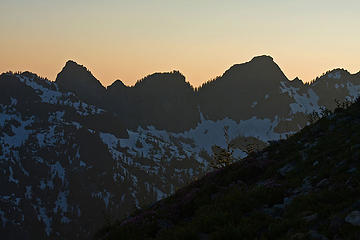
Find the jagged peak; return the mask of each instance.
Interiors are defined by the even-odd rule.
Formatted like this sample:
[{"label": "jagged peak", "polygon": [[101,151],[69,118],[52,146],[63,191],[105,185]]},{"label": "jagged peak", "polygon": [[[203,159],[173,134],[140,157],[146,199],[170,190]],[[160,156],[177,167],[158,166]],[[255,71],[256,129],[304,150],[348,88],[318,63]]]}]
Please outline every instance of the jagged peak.
[{"label": "jagged peak", "polygon": [[92,73],[83,65],[79,64],[76,62],[72,60],[68,60],[65,64],[65,65],[62,70],[63,71],[78,71],[82,72],[81,71],[85,73],[85,72],[92,75]]},{"label": "jagged peak", "polygon": [[338,68],[334,69],[326,73],[325,75],[327,78],[338,79],[339,79],[344,76],[350,75],[350,73],[346,70],[341,68]]},{"label": "jagged peak", "polygon": [[261,56],[257,56],[253,57],[251,61],[249,62],[254,62],[259,61],[263,62],[268,61],[273,62],[273,58],[271,56],[267,55],[259,55]]},{"label": "jagged peak", "polygon": [[115,87],[118,88],[116,87],[124,88],[129,87],[125,85],[121,80],[117,79],[118,80],[115,80],[112,84],[107,87],[107,88],[111,88]]},{"label": "jagged peak", "polygon": [[84,66],[82,65],[81,65],[72,60],[68,60],[65,65],[66,66],[72,66],[70,65],[79,66]]},{"label": "jagged peak", "polygon": [[298,88],[302,88],[304,86],[308,85],[308,83],[304,83],[302,80],[297,77],[296,76],[293,80],[289,80],[289,86],[292,86]]},{"label": "jagged peak", "polygon": [[262,55],[254,57],[251,61],[239,64],[236,64],[231,67],[223,74],[221,78],[235,78],[236,80],[249,79],[253,79],[250,81],[256,80],[268,82],[269,81],[273,81],[278,82],[288,80],[278,65],[274,62],[272,56]]},{"label": "jagged peak", "polygon": [[338,80],[344,77],[350,76],[351,74],[346,70],[342,68],[335,68],[335,69],[327,71],[328,72],[323,73],[320,77],[316,77],[311,83],[312,84],[318,83],[319,81],[330,80]]},{"label": "jagged peak", "polygon": [[100,81],[94,77],[92,73],[84,66],[79,64],[72,60],[68,60],[62,70],[57,76],[56,81],[59,85],[72,85],[77,84],[75,85],[84,84],[90,84],[97,87],[105,89],[102,85]]},{"label": "jagged peak", "polygon": [[119,80],[114,81],[111,85],[107,86],[107,91],[116,91],[114,92],[121,90],[129,88],[129,87],[125,85],[122,81],[118,79]]},{"label": "jagged peak", "polygon": [[282,81],[289,81],[278,65],[274,62],[272,57],[267,55],[254,56],[250,61],[238,64],[233,65],[221,75],[202,84],[197,90],[200,91],[204,88],[213,87],[219,83],[226,84],[226,83],[239,84],[252,84],[262,82],[259,84],[264,84],[268,86],[274,83],[278,83]]},{"label": "jagged peak", "polygon": [[252,68],[256,68],[260,67],[263,68],[280,70],[281,71],[277,64],[274,62],[272,57],[267,55],[262,55],[260,56],[256,56],[254,57],[248,62],[237,64],[235,64],[227,70],[224,74],[224,75],[228,72],[234,71],[241,70],[245,67]]},{"label": "jagged peak", "polygon": [[70,60],[66,62],[66,63],[61,72],[57,75],[56,82],[60,90],[73,92],[81,99],[93,104],[99,102],[102,97],[105,93],[106,90],[99,80],[95,78],[89,70],[85,67],[75,62],[75,61]]}]

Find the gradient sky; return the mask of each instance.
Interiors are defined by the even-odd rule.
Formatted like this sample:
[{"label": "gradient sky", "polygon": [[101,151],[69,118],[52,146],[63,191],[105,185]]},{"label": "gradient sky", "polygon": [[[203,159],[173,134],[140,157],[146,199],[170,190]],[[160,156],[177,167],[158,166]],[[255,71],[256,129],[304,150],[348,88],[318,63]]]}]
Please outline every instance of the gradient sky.
[{"label": "gradient sky", "polygon": [[37,0],[0,0],[0,72],[29,70],[53,81],[66,62],[71,59],[85,66],[106,86],[118,78],[128,85],[133,85],[136,81],[153,72],[178,70],[184,74],[189,82],[196,86],[221,74],[233,64],[249,61],[255,55],[271,55],[290,79],[297,77],[305,81],[310,81],[324,72],[339,67],[344,68],[353,73],[360,71],[360,0],[354,0],[242,0],[112,0],[60,0],[43,1]]}]

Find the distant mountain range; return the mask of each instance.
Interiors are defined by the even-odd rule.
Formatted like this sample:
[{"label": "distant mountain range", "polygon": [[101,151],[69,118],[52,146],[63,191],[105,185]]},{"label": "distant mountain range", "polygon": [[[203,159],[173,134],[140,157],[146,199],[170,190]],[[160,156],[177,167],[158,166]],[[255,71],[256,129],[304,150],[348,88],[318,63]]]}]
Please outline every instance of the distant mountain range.
[{"label": "distant mountain range", "polygon": [[84,67],[72,61],[68,61],[53,83],[30,72],[18,73],[4,73],[0,75],[0,164],[2,170],[0,200],[0,233],[3,239],[86,239],[111,215],[118,217],[124,216],[137,207],[161,199],[192,180],[205,174],[209,169],[213,145],[225,147],[224,127],[228,127],[229,137],[235,147],[234,156],[246,157],[245,149],[250,144],[254,144],[259,148],[266,146],[269,141],[282,139],[302,129],[308,123],[308,115],[313,112],[321,112],[323,108],[335,109],[336,101],[353,100],[360,94],[360,73],[352,74],[342,69],[331,70],[307,85],[298,79],[289,81],[270,56],[259,56],[246,63],[234,65],[221,76],[194,89],[180,72],[158,73],[147,76],[130,88],[118,80],[106,88]]},{"label": "distant mountain range", "polygon": [[[82,100],[122,116],[127,126],[135,129],[139,126],[146,127],[151,125],[158,129],[179,133],[196,127],[200,122],[200,112],[206,119],[215,121],[229,118],[236,121],[247,120],[253,117],[274,119],[275,115],[280,119],[294,118],[294,114],[310,113],[314,111],[318,111],[321,106],[332,108],[336,107],[335,99],[342,101],[346,98],[351,100],[358,94],[360,73],[352,74],[342,69],[335,69],[314,80],[311,84],[305,84],[297,78],[291,81],[287,78],[270,56],[259,56],[253,58],[250,62],[234,65],[221,76],[205,83],[200,87],[196,89],[189,84],[181,73],[177,71],[166,73],[156,73],[139,80],[133,87],[128,87],[118,80],[106,88],[84,67],[72,61],[68,61],[63,69],[58,75],[55,82],[61,90],[73,92]],[[300,130],[296,125],[290,128],[294,131]],[[300,126],[305,126],[299,116]],[[279,129],[280,133],[288,130]]]}]

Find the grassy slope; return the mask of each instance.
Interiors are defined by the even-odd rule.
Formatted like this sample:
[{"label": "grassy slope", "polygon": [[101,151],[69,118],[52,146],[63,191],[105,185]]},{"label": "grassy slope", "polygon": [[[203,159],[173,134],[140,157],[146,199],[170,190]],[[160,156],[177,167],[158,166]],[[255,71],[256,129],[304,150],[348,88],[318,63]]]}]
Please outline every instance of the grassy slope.
[{"label": "grassy slope", "polygon": [[360,209],[360,105],[359,101],[346,110],[338,109],[335,114],[325,117],[286,140],[275,142],[261,152],[255,153],[247,158],[224,169],[209,173],[204,177],[179,190],[172,196],[136,212],[129,218],[109,224],[99,231],[96,238],[103,239],[327,239],[360,239],[360,228],[344,221],[349,212]]}]

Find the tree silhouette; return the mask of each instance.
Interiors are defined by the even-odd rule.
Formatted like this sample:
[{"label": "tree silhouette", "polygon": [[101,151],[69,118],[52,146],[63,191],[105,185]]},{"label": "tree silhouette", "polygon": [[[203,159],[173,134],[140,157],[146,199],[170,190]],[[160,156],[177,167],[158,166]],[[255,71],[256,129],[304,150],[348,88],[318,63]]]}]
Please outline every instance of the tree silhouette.
[{"label": "tree silhouette", "polygon": [[226,148],[223,148],[219,146],[215,145],[212,147],[213,155],[213,162],[209,163],[212,168],[219,169],[229,165],[234,162],[233,151],[233,144],[230,143],[228,133],[228,127],[224,127],[224,134],[226,146]]}]

